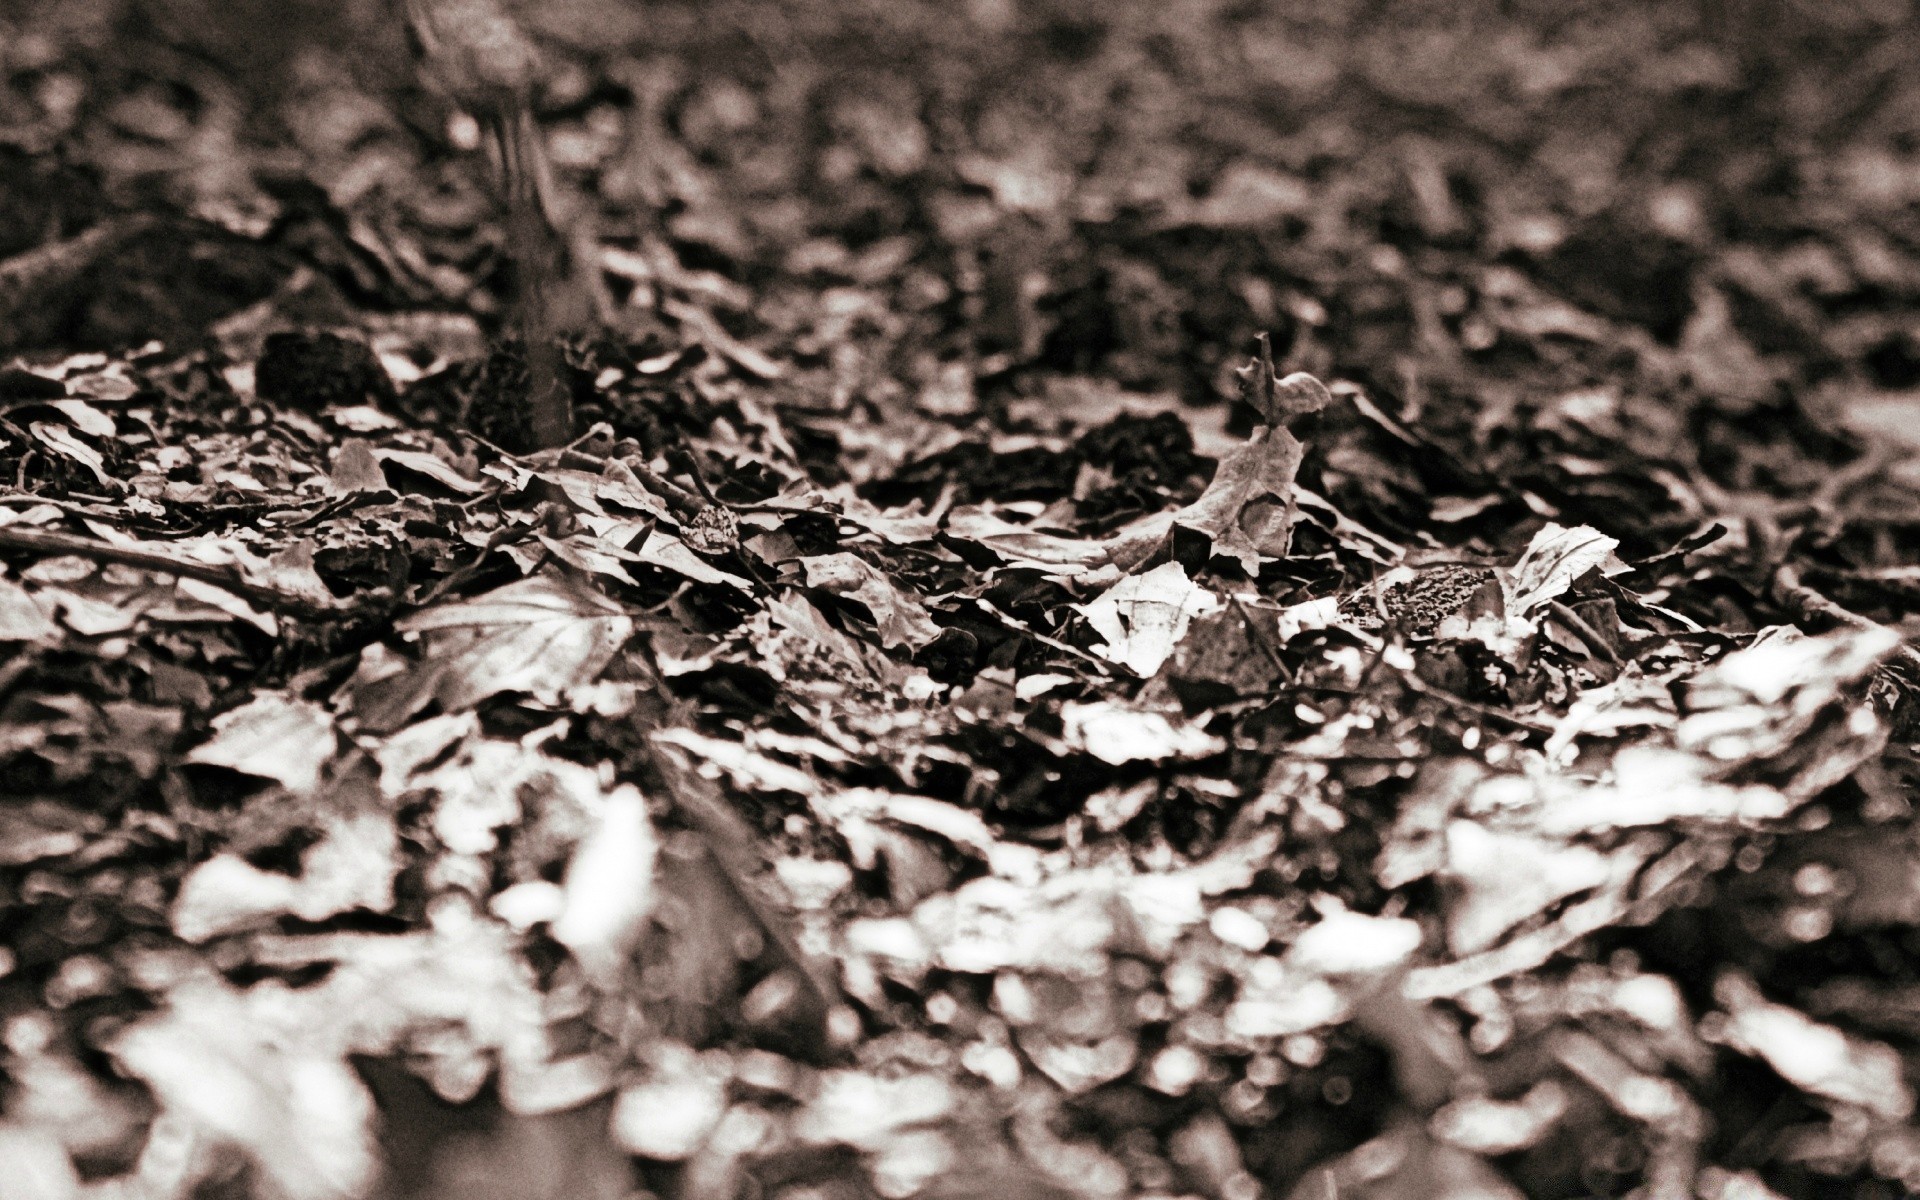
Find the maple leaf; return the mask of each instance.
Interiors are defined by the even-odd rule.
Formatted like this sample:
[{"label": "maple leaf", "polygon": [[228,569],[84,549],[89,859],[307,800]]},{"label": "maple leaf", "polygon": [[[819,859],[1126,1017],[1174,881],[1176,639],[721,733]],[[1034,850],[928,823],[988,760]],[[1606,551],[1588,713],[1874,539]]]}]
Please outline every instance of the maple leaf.
[{"label": "maple leaf", "polygon": [[1282,425],[1292,418],[1322,410],[1333,401],[1326,385],[1310,374],[1298,371],[1280,378],[1274,363],[1269,338],[1265,333],[1258,335],[1259,351],[1257,357],[1235,371],[1240,383],[1242,399],[1257,411],[1269,426]]},{"label": "maple leaf", "polygon": [[1249,574],[1257,574],[1260,561],[1286,557],[1296,509],[1290,491],[1304,453],[1304,446],[1282,427],[1265,427],[1254,430],[1244,445],[1221,460],[1214,478],[1196,501],[1172,516],[1175,524],[1207,534],[1213,544],[1213,553],[1238,559]]}]

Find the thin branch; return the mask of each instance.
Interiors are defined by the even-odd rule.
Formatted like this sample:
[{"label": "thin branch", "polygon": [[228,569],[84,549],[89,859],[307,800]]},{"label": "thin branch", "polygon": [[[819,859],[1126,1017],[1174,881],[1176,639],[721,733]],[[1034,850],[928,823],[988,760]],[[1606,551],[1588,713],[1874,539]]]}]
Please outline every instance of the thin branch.
[{"label": "thin branch", "polygon": [[1282,679],[1290,686],[1297,685],[1297,677],[1283,660],[1277,647],[1272,643],[1266,630],[1256,621],[1237,595],[1229,592],[1227,599],[1248,630],[1251,639]]},{"label": "thin branch", "polygon": [[1622,665],[1622,660],[1611,644],[1588,622],[1573,609],[1560,600],[1555,599],[1548,602],[1549,611],[1584,643],[1589,652],[1613,665]]},{"label": "thin branch", "polygon": [[708,506],[699,497],[660,475],[636,454],[619,460],[636,475],[644,485],[663,499],[677,518],[690,520]]},{"label": "thin branch", "polygon": [[1397,672],[1400,679],[1408,688],[1418,694],[1430,697],[1457,709],[1506,724],[1518,729],[1549,736],[1554,732],[1552,728],[1497,708],[1474,701],[1428,683],[1411,670]]},{"label": "thin branch", "polygon": [[54,555],[72,555],[208,583],[280,611],[306,616],[338,616],[347,610],[346,604],[320,605],[311,599],[247,580],[236,567],[199,562],[152,549],[119,546],[96,539],[59,532],[0,526],[0,550],[15,549]]},{"label": "thin branch", "polygon": [[[1850,628],[1863,631],[1886,630],[1886,626],[1853,612],[1801,582],[1796,569],[1789,565],[1782,565],[1773,573],[1771,590],[1776,601],[1799,618],[1820,617]],[[1920,652],[1902,639],[1898,654],[1911,665],[1920,666]]]},{"label": "thin branch", "polygon": [[709,485],[699,464],[696,454],[691,449],[682,446],[678,455],[701,496],[712,506],[721,507],[722,503]]},{"label": "thin branch", "polygon": [[974,604],[983,611],[1041,644],[1070,655],[1084,662],[1097,670],[1106,678],[1112,678],[1113,669],[1111,664],[1072,644],[1048,636],[1035,629],[1028,623],[998,608],[985,598],[975,597]]}]

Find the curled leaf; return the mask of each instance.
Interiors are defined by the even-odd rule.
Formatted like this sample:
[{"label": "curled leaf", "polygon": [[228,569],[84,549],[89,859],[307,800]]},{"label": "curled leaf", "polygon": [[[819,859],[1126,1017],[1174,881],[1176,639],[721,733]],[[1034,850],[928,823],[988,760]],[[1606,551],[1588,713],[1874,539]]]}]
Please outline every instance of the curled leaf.
[{"label": "curled leaf", "polygon": [[1236,371],[1240,383],[1242,399],[1256,410],[1270,427],[1283,425],[1294,417],[1323,410],[1332,402],[1331,392],[1319,379],[1305,372],[1294,372],[1283,378],[1278,376],[1268,335],[1258,334],[1259,350],[1258,356]]}]

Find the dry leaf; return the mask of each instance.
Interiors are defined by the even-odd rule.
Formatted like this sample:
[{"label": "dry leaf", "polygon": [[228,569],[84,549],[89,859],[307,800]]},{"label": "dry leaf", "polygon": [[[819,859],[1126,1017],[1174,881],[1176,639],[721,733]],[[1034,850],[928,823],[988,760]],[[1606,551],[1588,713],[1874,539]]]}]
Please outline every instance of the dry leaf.
[{"label": "dry leaf", "polygon": [[1180,643],[1193,619],[1219,609],[1218,597],[1189,581],[1184,567],[1177,563],[1166,563],[1142,575],[1128,577],[1085,605],[1074,605],[1107,643],[1095,651],[1143,677],[1152,677]]}]

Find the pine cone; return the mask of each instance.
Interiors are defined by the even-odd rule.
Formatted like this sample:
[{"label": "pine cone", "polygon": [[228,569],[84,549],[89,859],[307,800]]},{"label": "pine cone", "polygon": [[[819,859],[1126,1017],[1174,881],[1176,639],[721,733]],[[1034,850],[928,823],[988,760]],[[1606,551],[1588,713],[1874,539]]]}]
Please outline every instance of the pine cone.
[{"label": "pine cone", "polygon": [[1339,612],[1364,630],[1375,631],[1383,627],[1382,613],[1414,636],[1429,636],[1448,617],[1475,602],[1491,589],[1489,604],[1499,595],[1495,574],[1486,568],[1458,564],[1441,564],[1421,570],[1414,578],[1376,588],[1371,585],[1347,597],[1339,606]]}]

